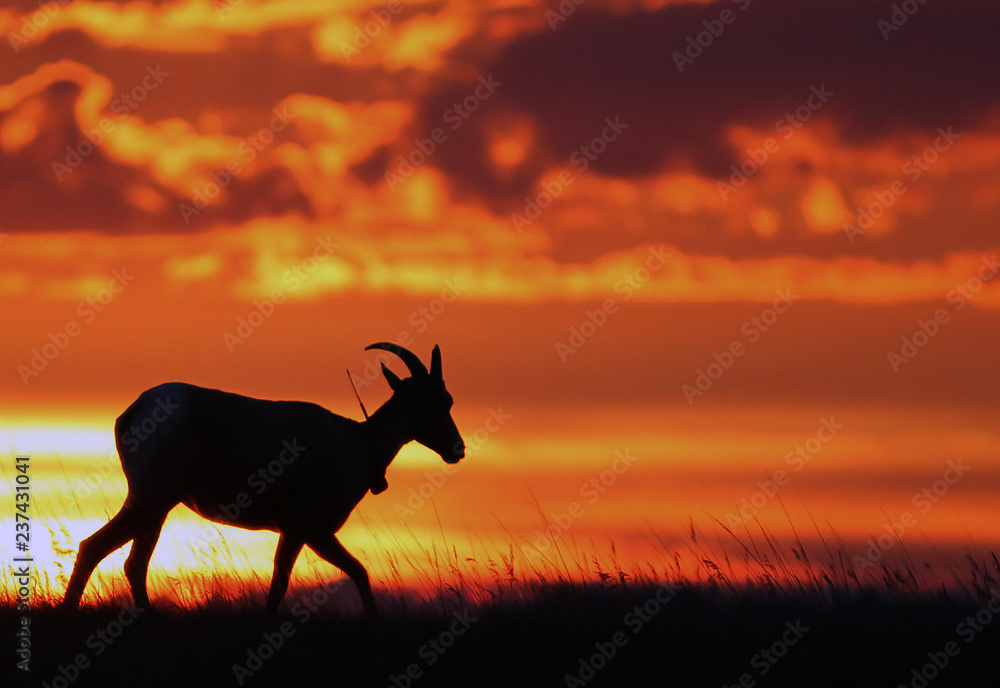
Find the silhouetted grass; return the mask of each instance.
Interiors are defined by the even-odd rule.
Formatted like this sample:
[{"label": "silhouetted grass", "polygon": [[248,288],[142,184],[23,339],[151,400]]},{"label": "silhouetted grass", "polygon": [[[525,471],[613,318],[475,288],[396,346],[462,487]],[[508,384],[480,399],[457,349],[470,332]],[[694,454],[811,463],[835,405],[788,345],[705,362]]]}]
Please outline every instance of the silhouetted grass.
[{"label": "silhouetted grass", "polygon": [[[798,539],[784,548],[758,522],[739,534],[720,524],[725,539],[708,542],[692,525],[684,558],[664,547],[660,558],[635,571],[618,566],[614,548],[600,556],[555,539],[550,550],[529,558],[515,544],[480,558],[460,558],[454,547],[392,548],[388,569],[395,575],[376,588],[384,618],[379,623],[361,616],[354,585],[345,580],[324,587],[292,589],[276,622],[263,620],[264,596],[256,584],[217,593],[187,609],[161,604],[156,613],[143,612],[110,644],[95,633],[113,629],[132,602],[120,593],[76,613],[62,614],[45,601],[32,611],[32,685],[63,686],[56,680],[80,653],[90,662],[69,686],[241,686],[233,666],[247,666],[252,654],[269,655],[241,684],[251,686],[713,686],[806,686],[922,686],[912,672],[935,673],[925,686],[1000,686],[1000,613],[1000,563],[995,556],[954,567],[952,584],[931,583],[902,550],[873,566],[874,576],[857,577],[847,549],[834,535],[821,539],[821,551],[809,552]],[[4,674],[13,675],[12,633],[4,632]],[[14,629],[18,617],[9,605],[0,609],[4,629]],[[417,590],[403,584],[403,567],[424,583]],[[978,630],[962,621],[979,613]],[[958,649],[956,656],[947,655],[948,642]],[[760,653],[772,650],[774,662]]]}]

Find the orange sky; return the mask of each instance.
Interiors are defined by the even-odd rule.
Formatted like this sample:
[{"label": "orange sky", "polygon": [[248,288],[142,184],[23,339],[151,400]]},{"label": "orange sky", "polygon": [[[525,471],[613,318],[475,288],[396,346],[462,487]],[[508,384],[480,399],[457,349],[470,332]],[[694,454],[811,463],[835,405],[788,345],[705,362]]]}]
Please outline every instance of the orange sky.
[{"label": "orange sky", "polygon": [[[39,497],[48,526],[73,523],[82,538],[118,507],[123,483],[112,452],[112,421],[144,388],[178,379],[255,396],[311,400],[360,418],[343,369],[349,365],[371,410],[389,394],[362,348],[375,340],[407,340],[423,358],[439,343],[459,425],[468,440],[497,408],[511,415],[433,495],[436,508],[401,516],[396,508],[440,461],[409,449],[390,470],[390,491],[361,504],[365,517],[433,538],[438,516],[449,533],[506,539],[497,518],[521,539],[543,526],[532,499],[551,517],[582,497],[580,489],[628,449],[640,457],[571,529],[582,541],[638,543],[647,522],[667,541],[679,542],[693,517],[708,528],[777,469],[793,467],[786,456],[833,416],[846,427],[782,487],[782,493],[859,545],[959,459],[975,467],[920,520],[912,545],[944,552],[997,545],[997,461],[998,209],[1000,182],[1000,91],[979,65],[996,62],[1000,11],[973,1],[925,6],[897,31],[882,35],[890,11],[873,2],[586,2],[570,14],[542,2],[422,3],[262,1],[74,2],[42,9],[33,1],[7,3],[0,23],[0,305],[6,315],[0,360],[0,404],[13,451],[38,455],[39,491],[63,489],[111,462],[94,483],[101,497]],[[771,502],[758,514],[780,533],[788,523]],[[728,8],[733,19],[717,36],[700,35]],[[344,539],[364,548],[365,527],[353,520]]]}]

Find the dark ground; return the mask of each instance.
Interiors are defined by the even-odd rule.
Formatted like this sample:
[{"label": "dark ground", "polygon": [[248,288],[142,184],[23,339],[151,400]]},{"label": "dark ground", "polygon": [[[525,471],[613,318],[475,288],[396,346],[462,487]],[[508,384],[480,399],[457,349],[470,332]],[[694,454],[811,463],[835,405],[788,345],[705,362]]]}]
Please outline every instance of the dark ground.
[{"label": "dark ground", "polygon": [[[139,613],[128,627],[117,628],[123,609],[114,605],[67,614],[45,607],[31,610],[32,670],[26,685],[62,688],[69,686],[147,686],[151,687],[240,686],[233,665],[248,666],[248,649],[266,657],[242,683],[248,686],[501,686],[505,687],[562,686],[750,686],[930,688],[1000,685],[1000,598],[964,595],[887,593],[840,589],[816,591],[733,590],[645,585],[563,586],[552,584],[539,588],[528,601],[495,603],[462,614],[454,597],[447,612],[440,606],[389,604],[381,624],[327,605],[314,614],[286,603],[277,622],[264,624],[259,607],[222,602],[202,609]],[[10,606],[0,609],[3,631],[2,687],[18,678],[12,644],[18,616]],[[88,663],[72,681],[62,681],[79,653]],[[259,650],[269,636],[275,645],[283,628],[286,634],[275,651]]]}]

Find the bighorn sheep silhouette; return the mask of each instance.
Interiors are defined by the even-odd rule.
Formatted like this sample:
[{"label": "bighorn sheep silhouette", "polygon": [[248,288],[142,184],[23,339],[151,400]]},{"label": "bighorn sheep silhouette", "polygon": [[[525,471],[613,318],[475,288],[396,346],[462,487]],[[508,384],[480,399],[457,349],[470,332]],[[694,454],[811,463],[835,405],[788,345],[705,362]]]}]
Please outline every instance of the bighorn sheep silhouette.
[{"label": "bighorn sheep silhouette", "polygon": [[124,568],[137,607],[150,608],[146,579],[148,564],[167,514],[181,502],[208,520],[249,529],[277,531],[279,536],[266,610],[273,617],[285,593],[295,560],[304,545],[346,573],[357,587],[367,613],[378,614],[366,569],[334,536],[369,489],[376,494],[386,489],[385,470],[404,444],[414,440],[438,453],[445,462],[453,464],[464,458],[465,445],[449,412],[454,402],[443,381],[440,348],[433,347],[430,372],[415,354],[395,344],[382,342],[365,347],[396,353],[408,367],[412,377],[401,380],[382,362],[382,371],[393,392],[389,400],[363,422],[342,417],[310,402],[262,400],[177,382],[158,385],[144,392],[115,422],[116,443],[129,491],[121,510],[104,526],[82,542],[61,608],[76,608],[95,566],[111,552],[134,540]]}]

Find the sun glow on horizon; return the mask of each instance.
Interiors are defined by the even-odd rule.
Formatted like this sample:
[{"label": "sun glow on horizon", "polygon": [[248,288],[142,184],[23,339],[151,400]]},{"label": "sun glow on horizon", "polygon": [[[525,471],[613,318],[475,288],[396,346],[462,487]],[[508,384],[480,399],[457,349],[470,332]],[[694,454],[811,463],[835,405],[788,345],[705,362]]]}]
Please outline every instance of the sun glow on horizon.
[{"label": "sun glow on horizon", "polygon": [[[998,438],[980,431],[978,419],[967,415],[925,411],[914,434],[914,409],[872,411],[861,415],[832,410],[842,427],[832,442],[809,441],[823,424],[817,410],[801,409],[778,418],[752,409],[729,413],[729,434],[719,438],[713,412],[676,419],[677,427],[642,433],[662,420],[660,413],[620,409],[610,425],[588,420],[586,434],[577,428],[587,411],[542,419],[520,407],[508,407],[511,418],[496,431],[497,444],[485,432],[476,448],[474,427],[468,424],[469,457],[449,467],[434,452],[415,444],[406,446],[389,469],[390,490],[365,499],[340,533],[345,546],[363,559],[378,587],[433,590],[441,563],[459,555],[465,577],[489,579],[490,567],[510,558],[522,575],[560,571],[560,556],[591,550],[601,558],[614,548],[619,565],[637,570],[678,553],[692,575],[699,570],[698,557],[691,554],[688,531],[693,518],[703,532],[714,532],[719,557],[736,544],[715,519],[739,535],[760,521],[780,543],[804,536],[809,547],[819,547],[817,517],[837,530],[828,534],[863,552],[868,538],[879,536],[885,523],[912,511],[917,527],[904,540],[906,548],[935,563],[937,578],[946,579],[942,555],[924,547],[922,541],[978,545],[1000,542],[1000,529],[991,518],[992,486],[1000,483],[1000,467],[990,454]],[[60,597],[80,541],[101,527],[122,505],[127,489],[107,421],[27,416],[4,427],[13,453],[31,456],[35,537],[32,550],[43,576],[42,590],[47,599]],[[151,592],[185,605],[229,590],[267,588],[277,535],[266,531],[249,531],[209,522],[180,505],[170,514],[151,564]],[[963,495],[960,509],[947,500],[923,512],[920,491],[939,482],[950,461],[967,462],[974,476],[955,485]],[[127,546],[102,562],[84,600],[89,603],[128,591],[121,572]],[[339,579],[339,571],[308,552],[297,565],[293,579],[302,587]],[[869,455],[885,455],[894,446],[897,468],[870,477]],[[846,482],[866,501],[862,509],[841,490]],[[742,576],[756,575],[752,561],[735,565]],[[779,504],[767,485],[778,479]],[[582,569],[573,575],[597,576]]]}]

